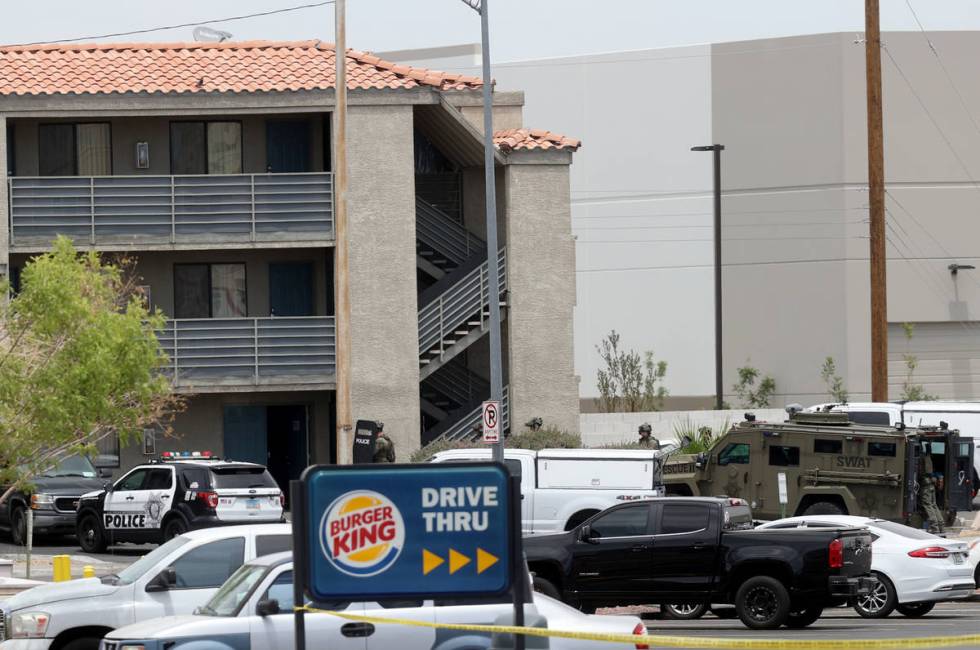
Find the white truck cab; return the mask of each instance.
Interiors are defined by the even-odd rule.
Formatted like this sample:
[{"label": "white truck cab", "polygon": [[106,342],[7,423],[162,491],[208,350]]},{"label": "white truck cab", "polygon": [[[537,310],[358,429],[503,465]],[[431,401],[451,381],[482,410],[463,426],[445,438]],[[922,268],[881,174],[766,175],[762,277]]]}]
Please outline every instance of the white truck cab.
[{"label": "white truck cab", "polygon": [[42,585],[18,594],[3,603],[0,612],[0,641],[0,650],[97,650],[101,638],[113,629],[156,617],[189,614],[209,600],[220,586],[245,562],[256,557],[291,549],[291,526],[287,524],[257,524],[204,529],[183,534],[160,546],[115,575]]},{"label": "white truck cab", "polygon": [[[547,449],[539,451],[506,448],[504,461],[511,473],[521,478],[521,505],[524,536],[568,531],[598,512],[622,502],[665,495],[662,477],[662,466],[666,457],[677,445],[656,450],[572,449]],[[491,449],[460,449],[438,452],[429,461],[436,463],[491,460]]]}]

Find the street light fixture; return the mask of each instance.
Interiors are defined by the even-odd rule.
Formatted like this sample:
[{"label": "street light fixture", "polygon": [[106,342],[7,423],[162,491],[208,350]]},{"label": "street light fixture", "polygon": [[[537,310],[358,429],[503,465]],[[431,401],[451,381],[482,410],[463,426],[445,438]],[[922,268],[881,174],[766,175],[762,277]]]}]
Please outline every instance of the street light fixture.
[{"label": "street light fixture", "polygon": [[[488,264],[490,363],[491,400],[501,403],[503,393],[499,274],[499,252],[497,229],[492,107],[492,96],[489,43],[488,7],[487,0],[460,0],[481,15],[481,49],[483,84],[484,163],[485,169],[486,225]],[[504,444],[502,434],[492,446],[493,461],[504,462]]]},{"label": "street light fixture", "polygon": [[722,353],[722,289],[721,266],[721,177],[720,173],[721,153],[726,147],[720,144],[692,147],[690,151],[701,152],[713,151],[713,162],[714,222],[713,226],[714,242],[714,283],[715,339],[716,409],[720,410],[724,407],[723,398]]}]

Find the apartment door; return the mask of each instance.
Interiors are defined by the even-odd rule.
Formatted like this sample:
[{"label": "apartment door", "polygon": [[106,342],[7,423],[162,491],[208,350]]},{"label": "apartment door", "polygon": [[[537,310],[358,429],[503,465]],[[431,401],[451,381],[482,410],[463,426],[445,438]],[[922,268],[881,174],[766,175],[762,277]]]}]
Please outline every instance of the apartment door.
[{"label": "apartment door", "polygon": [[309,463],[308,444],[308,428],[307,407],[303,405],[277,405],[267,407],[268,469],[280,486],[286,488],[291,480],[297,479]]},{"label": "apartment door", "polygon": [[269,265],[270,310],[272,316],[312,316],[314,312],[313,287],[313,263],[274,263]]},{"label": "apartment door", "polygon": [[311,171],[310,150],[310,135],[309,122],[305,120],[272,120],[267,122],[266,131],[267,161],[267,171],[271,173],[295,173]]},{"label": "apartment door", "polygon": [[224,452],[223,457],[232,460],[258,463],[264,465],[268,464],[268,446],[267,407],[259,405],[232,405],[224,407]]}]

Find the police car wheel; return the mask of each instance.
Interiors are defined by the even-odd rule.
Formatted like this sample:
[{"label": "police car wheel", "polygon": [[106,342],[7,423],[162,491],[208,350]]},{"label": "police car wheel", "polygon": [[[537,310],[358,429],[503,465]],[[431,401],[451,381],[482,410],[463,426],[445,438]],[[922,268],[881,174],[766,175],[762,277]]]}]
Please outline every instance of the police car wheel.
[{"label": "police car wheel", "polygon": [[874,572],[873,577],[876,581],[867,595],[859,597],[855,600],[854,609],[861,616],[865,618],[885,618],[893,612],[897,604],[897,594],[891,582],[882,574]]},{"label": "police car wheel", "polygon": [[924,616],[933,610],[936,602],[920,602],[916,603],[911,603],[901,604],[896,607],[896,610],[905,617],[914,618]]},{"label": "police car wheel", "polygon": [[187,532],[187,527],[183,520],[178,517],[174,517],[163,527],[163,541],[166,542],[186,532]]},{"label": "police car wheel", "polygon": [[88,553],[96,553],[105,551],[107,546],[105,534],[97,517],[92,514],[87,514],[80,519],[76,527],[77,539],[82,550]]}]

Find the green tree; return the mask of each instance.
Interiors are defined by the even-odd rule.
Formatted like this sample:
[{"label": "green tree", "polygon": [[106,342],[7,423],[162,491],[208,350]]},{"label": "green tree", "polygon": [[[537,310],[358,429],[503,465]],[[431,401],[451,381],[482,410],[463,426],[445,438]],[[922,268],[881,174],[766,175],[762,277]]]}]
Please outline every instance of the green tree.
[{"label": "green tree", "polygon": [[[776,385],[775,380],[769,375],[761,376],[759,369],[747,365],[737,369],[738,381],[733,387],[733,391],[739,399],[743,408],[769,408],[769,400],[775,391]],[[757,386],[755,380],[760,380]]]},{"label": "green tree", "polygon": [[906,342],[906,351],[903,355],[903,360],[906,367],[906,374],[902,388],[902,399],[906,401],[928,401],[940,399],[937,396],[926,393],[923,385],[915,383],[914,378],[914,374],[918,364],[918,358],[910,353],[911,346],[911,342],[914,332],[914,324],[906,322],[902,324]]},{"label": "green tree", "polygon": [[670,394],[664,385],[668,362],[655,360],[653,352],[648,351],[642,356],[634,350],[623,350],[619,348],[621,337],[614,329],[596,348],[605,366],[597,371],[597,382],[599,397],[596,401],[599,410],[603,412],[639,412],[659,410],[663,408],[663,401]]},{"label": "green tree", "polygon": [[0,502],[65,457],[77,453],[94,454],[96,443],[118,433],[122,443],[132,440],[147,426],[163,426],[179,404],[162,370],[167,361],[155,334],[164,324],[160,312],[148,313],[144,300],[122,266],[104,263],[95,252],[78,254],[68,239],[59,237],[50,252],[34,258],[22,271],[22,291],[0,305],[0,485],[9,486],[0,496]]},{"label": "green tree", "polygon": [[847,403],[849,395],[844,385],[844,380],[837,372],[835,361],[833,357],[827,356],[821,369],[821,377],[827,386],[828,393],[832,400],[839,403]]}]

